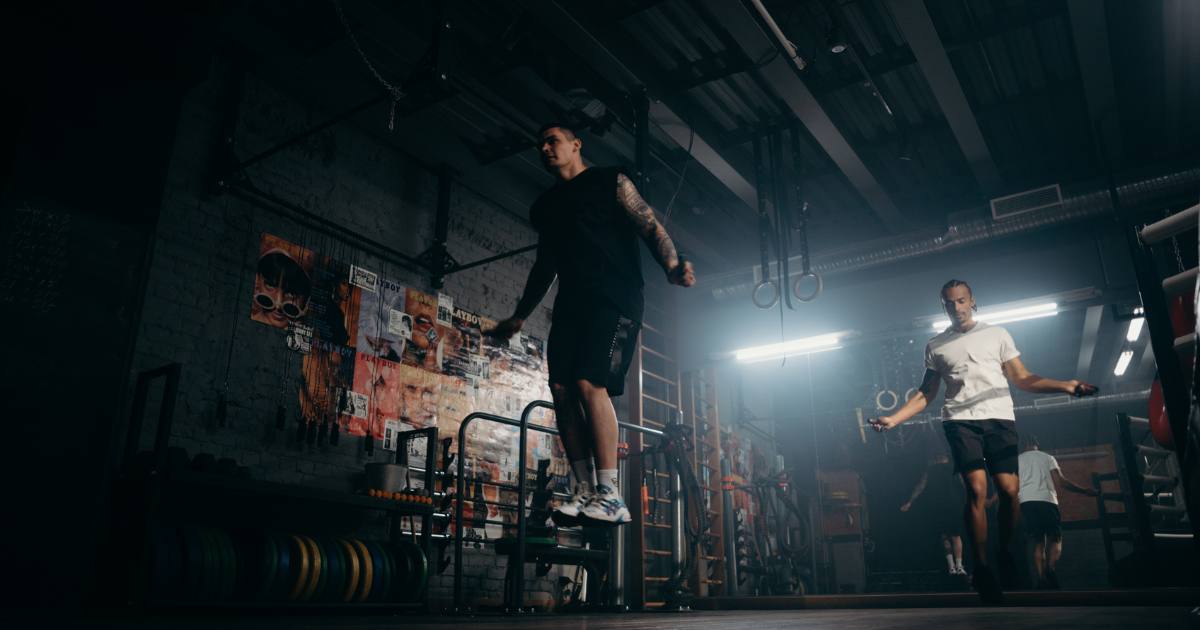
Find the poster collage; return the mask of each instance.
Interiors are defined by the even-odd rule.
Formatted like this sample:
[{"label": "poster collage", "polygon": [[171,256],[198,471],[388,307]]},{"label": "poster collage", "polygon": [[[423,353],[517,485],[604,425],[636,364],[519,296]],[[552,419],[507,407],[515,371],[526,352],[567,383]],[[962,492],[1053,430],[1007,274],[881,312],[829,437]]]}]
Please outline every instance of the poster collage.
[{"label": "poster collage", "polygon": [[[481,335],[495,321],[455,306],[453,296],[429,294],[403,285],[364,268],[317,253],[265,232],[261,239],[250,314],[252,320],[284,331],[288,348],[302,355],[298,389],[299,414],[307,422],[336,421],[343,436],[372,436],[388,450],[396,450],[396,434],[410,429],[437,427],[439,439],[454,438],[453,452],[457,452],[457,435],[462,419],[475,410],[515,418],[529,401],[549,399],[543,340],[523,334],[501,343]],[[512,484],[516,474],[517,429],[489,422],[474,422],[469,430],[466,461],[472,479]],[[552,469],[566,470],[563,451],[554,436],[538,432],[529,433],[530,461],[553,459]],[[531,418],[532,423],[553,426],[552,413],[538,409]],[[424,457],[424,443],[411,441],[410,458]],[[496,495],[497,487],[483,485],[485,495]],[[484,496],[495,502],[499,496]]]}]

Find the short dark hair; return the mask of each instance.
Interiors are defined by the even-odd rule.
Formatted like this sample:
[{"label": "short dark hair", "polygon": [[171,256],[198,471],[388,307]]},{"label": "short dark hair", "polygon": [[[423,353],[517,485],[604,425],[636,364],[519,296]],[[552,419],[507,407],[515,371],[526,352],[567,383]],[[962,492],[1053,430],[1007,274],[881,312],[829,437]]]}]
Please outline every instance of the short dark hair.
[{"label": "short dark hair", "polygon": [[1040,448],[1040,444],[1036,435],[1031,433],[1021,433],[1020,436],[1021,451],[1028,450],[1034,448]]},{"label": "short dark hair", "polygon": [[966,287],[972,298],[973,296],[973,290],[967,282],[956,279],[951,279],[943,285],[940,294],[943,298],[949,289],[960,286]]},{"label": "short dark hair", "polygon": [[542,125],[537,132],[537,138],[539,142],[547,131],[551,129],[557,128],[563,131],[567,140],[572,140],[578,137],[573,127],[565,123],[557,121],[552,121]]}]

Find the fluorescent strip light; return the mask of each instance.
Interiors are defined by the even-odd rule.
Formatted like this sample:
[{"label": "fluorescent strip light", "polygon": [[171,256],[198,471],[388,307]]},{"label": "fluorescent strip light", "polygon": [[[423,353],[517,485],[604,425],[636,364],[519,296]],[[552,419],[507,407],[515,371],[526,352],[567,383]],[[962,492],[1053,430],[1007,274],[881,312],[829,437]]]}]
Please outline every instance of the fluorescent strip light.
[{"label": "fluorescent strip light", "polygon": [[1130,320],[1126,336],[1127,341],[1132,342],[1136,342],[1139,338],[1145,322],[1144,318],[1140,317]]},{"label": "fluorescent strip light", "polygon": [[769,360],[802,354],[807,354],[840,348],[841,332],[797,339],[784,342],[736,350],[735,357],[740,362],[752,362]]},{"label": "fluorescent strip light", "polygon": [[1126,350],[1121,353],[1114,368],[1114,375],[1119,377],[1124,375],[1131,361],[1134,354],[1132,350]]},{"label": "fluorescent strip light", "polygon": [[[1058,305],[1055,301],[1031,306],[977,314],[973,319],[990,324],[999,324],[1053,316],[1058,314]],[[933,331],[939,332],[949,327],[951,323],[949,319],[940,319],[933,324]]]}]

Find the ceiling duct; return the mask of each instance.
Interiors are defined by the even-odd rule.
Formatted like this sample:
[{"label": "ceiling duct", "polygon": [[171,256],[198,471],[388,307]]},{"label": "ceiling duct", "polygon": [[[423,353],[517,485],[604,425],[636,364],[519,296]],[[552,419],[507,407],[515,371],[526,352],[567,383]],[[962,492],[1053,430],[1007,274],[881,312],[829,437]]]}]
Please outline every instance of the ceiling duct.
[{"label": "ceiling duct", "polygon": [[[911,234],[901,240],[872,244],[849,253],[843,252],[815,260],[811,270],[823,276],[859,270],[944,251],[955,248],[1109,214],[1113,209],[1107,188],[1065,198],[1058,204],[1042,209],[1024,211],[1002,221],[996,221],[985,217],[953,223],[941,234],[915,237]],[[1117,190],[1122,206],[1137,207],[1161,198],[1188,192],[1200,185],[1200,167],[1120,185]],[[723,300],[739,297],[747,298],[755,285],[754,268],[723,274],[712,280],[716,286],[710,291],[714,299]]]},{"label": "ceiling duct", "polygon": [[1060,185],[1055,184],[997,198],[991,200],[990,205],[993,219],[997,221],[1006,220],[1018,215],[1038,210],[1061,206],[1063,202]]}]

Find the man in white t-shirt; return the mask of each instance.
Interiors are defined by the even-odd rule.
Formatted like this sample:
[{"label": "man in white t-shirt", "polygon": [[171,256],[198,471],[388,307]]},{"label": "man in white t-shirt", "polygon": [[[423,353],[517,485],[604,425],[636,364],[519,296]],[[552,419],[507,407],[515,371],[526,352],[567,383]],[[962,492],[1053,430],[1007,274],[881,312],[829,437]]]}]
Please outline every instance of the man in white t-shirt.
[{"label": "man in white t-shirt", "polygon": [[1033,545],[1033,562],[1037,577],[1037,588],[1059,588],[1055,570],[1056,564],[1062,553],[1061,515],[1059,511],[1056,485],[1061,485],[1072,491],[1092,496],[1097,495],[1096,491],[1077,484],[1063,475],[1056,459],[1048,453],[1040,451],[1037,437],[1031,434],[1022,434],[1022,451],[1019,457],[1020,503],[1022,524]]},{"label": "man in white t-shirt", "polygon": [[962,476],[967,492],[965,515],[966,531],[972,538],[975,563],[973,585],[986,603],[999,603],[1004,599],[999,581],[989,566],[987,548],[987,478],[990,473],[1001,502],[998,510],[1001,575],[1007,584],[1015,580],[1015,565],[1008,548],[1020,516],[1017,435],[1009,383],[1032,393],[1069,393],[1079,397],[1094,394],[1098,388],[1077,380],[1060,381],[1039,376],[1026,370],[1011,336],[1005,329],[973,320],[977,306],[970,287],[964,281],[950,280],[940,291],[943,305],[952,325],[929,341],[925,353],[926,371],[921,385],[913,397],[894,414],[870,420],[876,431],[888,430],[912,418],[934,400],[944,380],[947,389],[942,413],[943,425],[957,471]]}]

